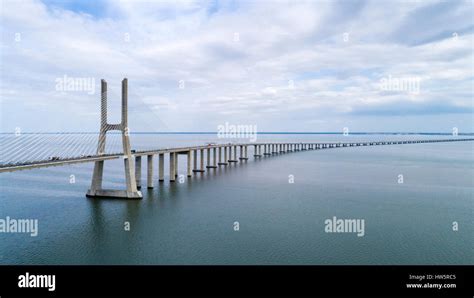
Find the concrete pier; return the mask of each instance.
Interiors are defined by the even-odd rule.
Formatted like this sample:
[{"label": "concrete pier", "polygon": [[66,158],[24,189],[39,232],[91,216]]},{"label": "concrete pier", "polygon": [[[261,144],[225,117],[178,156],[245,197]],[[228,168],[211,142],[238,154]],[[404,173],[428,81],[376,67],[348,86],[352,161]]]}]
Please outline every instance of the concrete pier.
[{"label": "concrete pier", "polygon": [[148,189],[152,189],[154,188],[153,177],[153,155],[147,155],[147,187]]},{"label": "concrete pier", "polygon": [[141,188],[141,156],[136,156],[135,159],[135,174],[137,190]]},{"label": "concrete pier", "polygon": [[169,176],[170,182],[175,182],[175,166],[176,164],[174,160],[175,158],[175,153],[170,153],[169,162]]},{"label": "concrete pier", "polygon": [[200,171],[202,172],[206,171],[204,169],[204,149],[201,149],[200,152]]},{"label": "concrete pier", "polygon": [[210,149],[211,148],[207,149],[207,163],[206,168],[210,168],[211,166],[211,160],[210,156],[211,158]]},{"label": "concrete pier", "polygon": [[174,160],[175,164],[174,166],[175,172],[175,177],[178,177],[178,171],[179,167],[178,169],[179,152],[175,152],[175,156]]},{"label": "concrete pier", "polygon": [[216,155],[217,151],[217,148],[213,148],[213,164],[214,168],[217,168],[217,153]]},{"label": "concrete pier", "polygon": [[264,151],[263,155],[267,155],[265,156],[271,155],[271,153],[269,153],[270,149],[270,145],[269,144],[265,144],[264,147]]},{"label": "concrete pier", "polygon": [[194,151],[194,167],[193,172],[198,173],[200,173],[205,172],[204,167],[204,149],[200,149],[200,160],[199,162],[200,168],[197,168],[197,150]]},{"label": "concrete pier", "polygon": [[237,146],[234,146],[234,153],[233,160],[235,160],[235,162],[238,162],[237,155]]},{"label": "concrete pier", "polygon": [[222,165],[226,165],[229,163],[225,162],[225,157],[223,162],[222,160],[222,149],[224,148],[220,147],[218,149],[218,156],[219,160],[218,164],[219,166]]},{"label": "concrete pier", "polygon": [[247,156],[246,158],[245,155],[245,150],[246,146],[241,145],[240,148],[240,155],[239,159],[242,160],[248,160]]},{"label": "concrete pier", "polygon": [[254,145],[254,157],[261,157],[261,155],[259,153],[259,147],[258,145]]},{"label": "concrete pier", "polygon": [[192,155],[191,151],[193,150],[189,150],[187,153],[187,177],[192,177]]},{"label": "concrete pier", "polygon": [[213,152],[214,162],[211,166],[211,148],[207,149],[207,163],[206,168],[217,168],[216,164],[215,166],[216,160],[216,148],[213,148]]},{"label": "concrete pier", "polygon": [[229,146],[229,158],[228,162],[230,163],[234,163],[238,162],[236,155],[237,147],[235,146]]},{"label": "concrete pier", "polygon": [[162,182],[164,181],[164,155],[165,154],[161,153],[159,155],[159,181]]},{"label": "concrete pier", "polygon": [[193,150],[193,172],[198,169],[197,164],[198,160],[197,155],[197,150]]}]

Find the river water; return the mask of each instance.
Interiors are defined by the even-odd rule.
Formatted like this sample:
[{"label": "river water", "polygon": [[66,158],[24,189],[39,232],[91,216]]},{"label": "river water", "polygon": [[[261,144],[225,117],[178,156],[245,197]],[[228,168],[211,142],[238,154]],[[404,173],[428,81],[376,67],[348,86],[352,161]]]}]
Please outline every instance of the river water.
[{"label": "river water", "polygon": [[[249,149],[250,160],[198,174],[182,183],[156,182],[153,190],[142,189],[144,198],[140,200],[89,199],[84,196],[89,187],[93,167],[92,163],[0,174],[0,218],[38,219],[38,235],[34,237],[24,233],[0,233],[0,264],[474,264],[474,226],[473,222],[474,190],[474,142],[452,142],[402,145],[355,147],[296,152],[255,159]],[[271,141],[306,142],[417,139],[438,139],[444,136],[390,135],[259,135],[258,142]],[[221,141],[213,135],[171,134],[132,135],[133,148],[170,147]],[[365,232],[361,238],[355,233],[326,233],[325,221],[334,217],[341,219],[364,219]],[[105,162],[104,188],[123,188],[123,163],[117,160]],[[180,156],[178,173],[186,174],[186,156]],[[146,163],[144,159],[142,184],[146,185]],[[164,173],[168,174],[167,155]]]}]

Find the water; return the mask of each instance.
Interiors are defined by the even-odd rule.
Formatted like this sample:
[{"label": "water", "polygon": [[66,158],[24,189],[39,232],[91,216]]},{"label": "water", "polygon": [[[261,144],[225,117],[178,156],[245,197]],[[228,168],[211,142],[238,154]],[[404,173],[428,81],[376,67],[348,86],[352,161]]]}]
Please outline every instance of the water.
[{"label": "water", "polygon": [[[474,264],[473,246],[474,242],[473,208],[474,196],[473,141],[447,143],[421,144],[343,148],[289,153],[254,160],[252,151],[248,151],[249,161],[206,172],[182,183],[156,183],[153,190],[142,189],[144,197],[141,201],[86,199],[85,194],[90,185],[93,163],[0,174],[0,218],[31,218],[40,220],[38,237],[21,234],[0,233],[0,264]],[[338,135],[262,135],[258,141],[332,141],[443,138],[439,136],[401,136],[365,135],[345,137]],[[216,141],[212,135],[133,135],[132,140],[133,148],[141,148],[157,142],[163,147],[181,146]],[[324,221],[333,217],[365,220],[365,236],[359,237],[352,233],[324,233]],[[106,162],[104,188],[123,188],[123,167],[120,160]],[[179,173],[185,174],[185,156],[180,156]],[[460,225],[456,233],[452,228],[454,220]],[[70,175],[75,175],[76,184],[69,183]],[[130,232],[124,229],[124,222],[130,222]],[[234,222],[239,222],[240,231],[234,231]],[[400,173],[404,179],[404,184],[397,183]],[[289,175],[293,175],[295,183],[289,183]],[[144,160],[142,177],[146,177]]]}]

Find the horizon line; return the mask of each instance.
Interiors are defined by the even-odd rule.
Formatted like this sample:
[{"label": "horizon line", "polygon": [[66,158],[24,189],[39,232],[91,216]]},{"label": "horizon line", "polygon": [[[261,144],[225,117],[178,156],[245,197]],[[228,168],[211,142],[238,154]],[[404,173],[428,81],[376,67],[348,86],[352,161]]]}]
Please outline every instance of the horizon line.
[{"label": "horizon line", "polygon": [[[453,133],[441,132],[362,132],[359,131],[355,132],[349,132],[345,134],[350,135],[366,135],[375,134],[400,135],[447,135],[454,136]],[[340,135],[344,135],[344,132],[307,132],[297,131],[293,132],[287,131],[266,131],[262,132],[243,132],[249,134],[302,134],[323,134]],[[206,131],[179,131],[171,132],[161,131],[155,132],[140,131],[136,132],[130,132],[130,134],[218,134],[218,132]],[[79,132],[75,131],[69,132],[22,132],[18,135],[25,134],[99,134],[99,132]],[[474,132],[458,132],[457,135],[474,135]],[[0,134],[17,134],[14,132],[0,132]],[[111,134],[120,134],[120,132],[116,132],[112,131]],[[235,132],[236,134],[239,132]]]}]

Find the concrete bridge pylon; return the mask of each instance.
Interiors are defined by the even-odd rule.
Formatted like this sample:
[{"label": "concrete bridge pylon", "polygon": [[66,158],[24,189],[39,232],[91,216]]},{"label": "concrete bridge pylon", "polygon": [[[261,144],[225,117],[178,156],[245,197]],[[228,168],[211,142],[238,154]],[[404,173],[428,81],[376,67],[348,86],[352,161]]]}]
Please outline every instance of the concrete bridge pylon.
[{"label": "concrete bridge pylon", "polygon": [[126,190],[121,190],[103,189],[102,187],[104,164],[104,160],[96,161],[94,167],[91,186],[86,195],[88,197],[110,197],[134,199],[142,199],[142,193],[138,190],[136,180],[134,169],[134,160],[131,151],[128,124],[128,79],[124,78],[122,81],[122,97],[121,120],[120,124],[111,124],[107,123],[107,83],[103,78],[101,81],[101,123],[97,151],[97,155],[103,155],[105,152],[106,137],[108,131],[120,131],[122,135],[123,153],[124,168],[125,172]]}]

